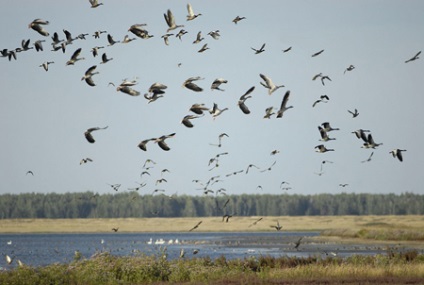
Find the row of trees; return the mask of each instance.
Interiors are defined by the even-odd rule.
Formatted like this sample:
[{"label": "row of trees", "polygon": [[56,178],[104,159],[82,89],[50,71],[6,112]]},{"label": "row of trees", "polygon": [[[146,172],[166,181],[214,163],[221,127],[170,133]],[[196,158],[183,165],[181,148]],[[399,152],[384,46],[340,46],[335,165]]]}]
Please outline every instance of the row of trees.
[{"label": "row of trees", "polygon": [[27,218],[102,218],[135,217],[181,217],[220,216],[226,214],[242,216],[319,215],[406,215],[411,214],[420,215],[424,214],[424,195],[405,193],[399,195],[391,194],[365,194],[343,193],[339,194],[293,195],[286,194],[280,195],[237,195],[213,197],[209,196],[178,196],[170,197],[163,195],[140,195],[136,192],[131,192],[100,195],[92,192],[59,194],[55,193],[43,194],[39,193],[9,194],[0,195],[0,219]]}]

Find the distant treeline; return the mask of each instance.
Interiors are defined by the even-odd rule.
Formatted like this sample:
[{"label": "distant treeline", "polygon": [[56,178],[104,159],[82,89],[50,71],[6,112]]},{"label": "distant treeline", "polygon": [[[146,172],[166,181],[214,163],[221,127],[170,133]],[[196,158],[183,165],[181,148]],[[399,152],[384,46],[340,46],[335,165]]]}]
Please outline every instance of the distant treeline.
[{"label": "distant treeline", "polygon": [[55,193],[43,194],[39,193],[9,194],[0,195],[0,219],[27,218],[114,218],[137,217],[188,217],[221,216],[225,214],[240,216],[326,215],[424,215],[424,195],[405,193],[399,195],[393,194],[357,194],[351,193],[304,195],[291,194],[275,195],[235,195],[214,197],[210,196],[175,196],[171,197],[159,194],[151,195],[139,195],[136,191],[121,193],[100,195],[92,192],[59,194]]}]

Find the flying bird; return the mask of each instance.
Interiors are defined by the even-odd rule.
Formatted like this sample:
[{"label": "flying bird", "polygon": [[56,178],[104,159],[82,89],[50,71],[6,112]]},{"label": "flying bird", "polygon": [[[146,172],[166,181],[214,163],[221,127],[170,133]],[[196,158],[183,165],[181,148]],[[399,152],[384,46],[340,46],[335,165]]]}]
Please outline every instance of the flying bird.
[{"label": "flying bird", "polygon": [[241,110],[244,114],[250,114],[250,112],[249,108],[245,105],[245,101],[253,96],[248,95],[253,92],[255,88],[255,86],[253,86],[246,91],[246,93],[241,96],[238,101],[238,105]]},{"label": "flying bird", "polygon": [[238,16],[231,21],[236,24],[240,21],[245,19],[247,18],[243,17]]},{"label": "flying bird", "polygon": [[316,152],[318,152],[322,153],[330,151],[334,151],[334,149],[328,149],[323,145],[322,144],[315,147]]},{"label": "flying bird", "polygon": [[202,115],[203,113],[203,111],[207,111],[210,109],[207,107],[202,103],[203,104],[198,104],[196,103],[191,106],[189,110],[195,113],[195,114]]},{"label": "flying bird", "polygon": [[219,88],[219,87],[221,84],[225,84],[229,82],[228,81],[222,78],[218,78],[214,80],[211,86],[211,89],[213,90],[226,91],[224,90]]},{"label": "flying bird", "polygon": [[45,30],[43,26],[49,24],[49,21],[47,21],[40,19],[34,19],[28,26],[28,28],[30,28],[39,33],[40,35],[45,36],[49,36],[49,33]]},{"label": "flying bird", "polygon": [[140,92],[126,85],[122,85],[122,84],[118,86],[116,90],[129,95],[132,96],[139,96],[140,94]]},{"label": "flying bird", "polygon": [[92,78],[92,76],[99,73],[100,72],[95,72],[95,70],[97,66],[95,65],[94,65],[87,69],[84,75],[81,79],[82,80],[80,81],[85,80],[87,84],[91,86],[95,86],[95,84]]},{"label": "flying bird", "polygon": [[200,50],[198,50],[198,53],[201,53],[209,49],[209,46],[208,48],[207,44],[208,43],[204,44]]},{"label": "flying bird", "polygon": [[184,25],[176,25],[175,20],[175,18],[173,14],[170,9],[168,9],[166,14],[165,12],[164,16],[165,20],[169,28],[167,29],[167,33],[168,32],[175,29],[180,27],[184,27]]},{"label": "flying bird", "polygon": [[315,57],[319,55],[324,52],[324,49],[321,50],[313,54],[312,53],[312,57]]},{"label": "flying bird", "polygon": [[91,4],[91,8],[96,8],[100,6],[101,5],[103,5],[103,3],[99,3],[98,0],[89,0],[90,4]]},{"label": "flying bird", "polygon": [[335,140],[335,138],[330,138],[325,130],[325,129],[320,126],[318,126],[318,129],[320,133],[321,138],[320,141],[324,141],[325,142],[331,140]]},{"label": "flying bird", "polygon": [[40,67],[44,67],[42,68],[46,71],[48,71],[48,67],[49,65],[54,63],[53,61],[49,62],[50,61],[47,61],[45,62],[40,65],[38,66]]},{"label": "flying bird", "polygon": [[389,152],[390,153],[391,153],[394,158],[398,158],[398,159],[401,163],[403,160],[402,152],[406,151],[407,150],[398,149],[394,149]]},{"label": "flying bird", "polygon": [[260,74],[260,76],[264,81],[265,82],[260,82],[261,85],[268,89],[268,94],[270,95],[275,91],[280,88],[285,87],[284,85],[278,85],[280,86],[275,85],[269,77],[263,74]]},{"label": "flying bird", "polygon": [[192,6],[189,2],[187,5],[187,10],[188,14],[187,17],[187,21],[189,21],[193,20],[199,16],[203,15],[201,13],[197,14],[194,13]]},{"label": "flying bird", "polygon": [[80,164],[80,165],[84,164],[88,162],[93,162],[93,160],[92,159],[87,157],[88,158],[85,158],[81,159]]},{"label": "flying bird", "polygon": [[272,165],[266,169],[259,171],[262,172],[271,171],[273,166],[277,163],[276,162],[275,160]]},{"label": "flying bird", "polygon": [[108,44],[109,42],[108,46],[113,46],[115,44],[121,42],[119,41],[115,41],[111,35],[109,33],[107,36]]},{"label": "flying bird", "polygon": [[370,162],[374,153],[375,152],[371,152],[370,156],[365,160],[363,161],[361,161],[361,163]]},{"label": "flying bird", "polygon": [[256,220],[251,224],[247,227],[251,227],[255,225],[264,218],[261,218],[263,217],[260,218]]},{"label": "flying bird", "polygon": [[285,53],[291,50],[293,48],[291,47],[287,48],[282,51]]},{"label": "flying bird", "polygon": [[87,129],[84,134],[85,137],[89,143],[94,143],[95,141],[94,137],[92,136],[91,132],[99,130],[103,130],[108,128],[108,126],[102,128],[98,127],[95,127]]},{"label": "flying bird", "polygon": [[354,133],[358,139],[362,139],[365,142],[367,142],[368,139],[366,134],[364,133],[369,132],[371,131],[368,130],[359,129],[350,133]]},{"label": "flying bird", "polygon": [[330,98],[326,95],[322,95],[321,94],[320,99],[316,100],[313,104],[312,107],[314,107],[319,103],[328,103],[329,99]]},{"label": "flying bird", "polygon": [[190,120],[202,117],[203,116],[205,115],[203,114],[198,116],[194,115],[187,115],[182,119],[181,123],[188,128],[192,128],[194,126]]},{"label": "flying bird", "polygon": [[355,67],[354,65],[350,65],[345,69],[344,74],[348,71],[351,71],[356,68]]},{"label": "flying bird", "polygon": [[200,222],[199,222],[193,227],[188,231],[190,232],[194,230],[197,229],[202,222],[201,220]]},{"label": "flying bird", "polygon": [[164,135],[158,138],[154,139],[154,142],[158,144],[160,148],[164,150],[165,151],[169,151],[170,149],[170,148],[165,142],[166,139],[171,138],[175,136],[175,133],[171,133],[173,134],[165,135]]},{"label": "flying bird", "polygon": [[199,92],[203,91],[203,89],[194,83],[193,82],[193,81],[202,80],[204,79],[198,76],[196,77],[191,77],[184,81],[183,86],[184,87],[195,92]]},{"label": "flying bird", "polygon": [[421,51],[420,51],[411,58],[405,61],[405,63],[406,63],[417,60],[418,58],[419,60],[419,56],[421,53]]},{"label": "flying bird", "polygon": [[329,122],[325,122],[321,124],[321,125],[327,133],[328,132],[336,130],[339,130],[339,128],[332,128]]},{"label": "flying bird", "polygon": [[265,42],[259,49],[251,48],[251,49],[255,51],[255,54],[258,54],[264,52],[265,51],[264,47],[265,49]]},{"label": "flying bird", "polygon": [[214,119],[220,115],[225,111],[229,109],[227,108],[219,109],[217,103],[214,103],[213,108],[209,110],[210,113]]},{"label": "flying bird", "polygon": [[277,225],[273,225],[269,227],[274,228],[278,231],[280,231],[282,229],[282,225],[281,227],[278,220],[277,221]]},{"label": "flying bird", "polygon": [[213,39],[218,40],[220,37],[219,30],[215,30],[210,32],[206,35],[210,35]]},{"label": "flying bird", "polygon": [[33,177],[34,175],[34,173],[30,170],[26,172],[26,175],[31,174]]},{"label": "flying bird", "polygon": [[301,240],[304,238],[302,237],[300,238],[299,238],[295,244],[295,247],[294,247],[297,251],[301,243]]},{"label": "flying bird", "polygon": [[193,41],[193,44],[196,44],[200,42],[204,39],[201,35],[201,31],[200,30],[197,34],[196,39],[197,40]]},{"label": "flying bird", "polygon": [[383,144],[384,143],[375,143],[375,142],[371,134],[368,134],[367,138],[362,147],[363,148],[372,148],[374,149],[379,146]]},{"label": "flying bird", "polygon": [[103,64],[107,63],[109,61],[113,60],[113,58],[108,58],[106,54],[107,53],[103,53],[102,57],[102,61],[99,63]]},{"label": "flying bird", "polygon": [[287,106],[287,102],[288,102],[290,94],[290,90],[287,90],[283,98],[282,102],[280,106],[280,108],[277,112],[276,118],[280,118],[282,117],[284,112],[289,109],[294,107],[292,106]]},{"label": "flying bird", "polygon": [[82,60],[86,59],[83,57],[79,57],[80,54],[82,49],[80,48],[78,48],[73,54],[70,59],[70,60],[66,62],[66,65],[74,65],[76,61]]},{"label": "flying bird", "polygon": [[358,110],[355,108],[354,111],[352,111],[348,110],[348,111],[352,116],[352,118],[356,118],[359,114]]}]

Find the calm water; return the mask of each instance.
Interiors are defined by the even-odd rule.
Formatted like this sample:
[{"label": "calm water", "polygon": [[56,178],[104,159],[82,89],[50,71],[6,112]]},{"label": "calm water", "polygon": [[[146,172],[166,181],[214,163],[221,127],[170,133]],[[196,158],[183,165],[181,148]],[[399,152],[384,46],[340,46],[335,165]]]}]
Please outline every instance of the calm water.
[{"label": "calm water", "polygon": [[[228,259],[242,258],[250,256],[270,255],[275,257],[286,256],[298,256],[325,255],[333,252],[342,257],[349,256],[353,254],[373,254],[385,252],[387,245],[345,245],[315,241],[313,237],[320,234],[316,232],[286,232],[224,233],[220,232],[212,233],[121,233],[78,234],[8,234],[0,235],[0,252],[3,256],[0,260],[0,268],[9,268],[17,266],[15,261],[9,266],[5,258],[5,254],[20,260],[26,265],[36,266],[73,261],[75,251],[79,251],[84,258],[89,258],[98,251],[107,251],[115,255],[123,255],[127,256],[139,254],[154,255],[159,253],[166,248],[169,259],[179,258],[180,250],[184,249],[187,257],[193,257],[193,250],[198,250],[197,257],[208,256],[213,259],[223,255]],[[298,249],[293,248],[300,237],[304,237]],[[162,244],[154,242],[163,240]]]}]

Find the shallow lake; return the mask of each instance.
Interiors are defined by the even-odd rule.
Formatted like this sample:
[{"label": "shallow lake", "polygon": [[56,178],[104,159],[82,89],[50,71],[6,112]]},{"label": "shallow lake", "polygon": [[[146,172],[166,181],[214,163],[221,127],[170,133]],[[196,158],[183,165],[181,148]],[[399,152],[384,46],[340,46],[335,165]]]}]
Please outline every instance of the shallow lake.
[{"label": "shallow lake", "polygon": [[[73,260],[76,250],[80,252],[84,258],[89,258],[93,255],[100,252],[109,252],[114,255],[123,255],[127,256],[143,254],[148,255],[158,255],[165,250],[169,259],[179,258],[181,249],[185,251],[185,257],[209,257],[214,259],[223,255],[228,259],[243,258],[251,256],[271,256],[275,257],[288,256],[306,257],[311,256],[330,256],[335,254],[342,257],[350,256],[354,254],[369,255],[380,253],[385,253],[390,246],[397,247],[396,243],[383,245],[377,244],[368,245],[356,244],[343,244],[313,239],[320,234],[316,232],[218,232],[160,233],[118,233],[72,234],[0,234],[0,252],[3,256],[0,260],[0,268],[6,269],[17,266],[17,262],[8,265],[4,256],[8,255],[30,266],[40,266],[55,263],[65,263]],[[299,248],[295,248],[296,242],[301,238]],[[401,248],[400,250],[409,250],[413,248]],[[198,251],[197,255],[192,254],[194,250]]]}]

